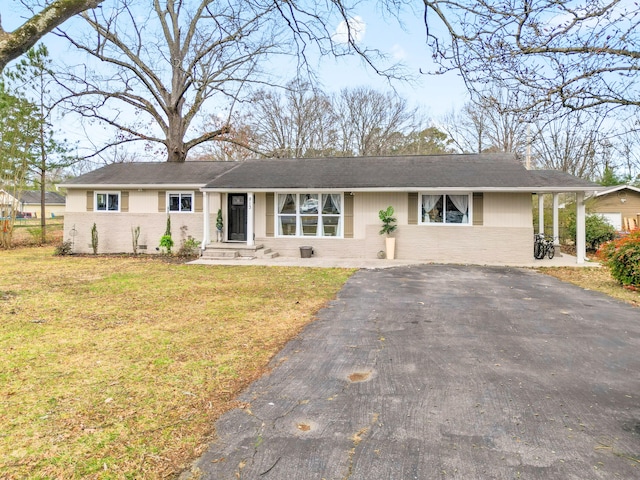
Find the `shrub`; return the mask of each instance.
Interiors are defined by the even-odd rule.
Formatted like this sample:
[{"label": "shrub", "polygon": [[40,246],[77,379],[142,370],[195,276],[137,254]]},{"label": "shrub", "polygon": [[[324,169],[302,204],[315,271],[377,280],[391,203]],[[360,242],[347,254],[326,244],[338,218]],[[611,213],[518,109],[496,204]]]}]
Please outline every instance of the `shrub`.
[{"label": "shrub", "polygon": [[599,258],[610,268],[612,276],[620,283],[625,286],[640,287],[640,229],[635,229],[631,233],[613,241],[603,244],[598,253]]},{"label": "shrub", "polygon": [[91,229],[91,246],[94,254],[97,254],[99,241],[98,240],[98,234],[97,227],[96,223],[94,223]]},{"label": "shrub", "polygon": [[174,245],[174,242],[172,238],[171,231],[171,222],[170,215],[167,215],[167,220],[165,234],[161,237],[159,246],[164,249],[165,249],[167,254],[171,254],[171,250]]},{"label": "shrub", "polygon": [[199,255],[199,247],[201,242],[197,241],[192,237],[188,235],[187,239],[183,240],[180,248],[177,254],[182,257],[194,257]]},{"label": "shrub", "polygon": [[165,249],[167,254],[171,254],[171,250],[174,244],[174,242],[171,236],[169,235],[163,235],[160,240],[160,244],[159,245],[160,247]]},{"label": "shrub", "polygon": [[131,228],[132,234],[132,243],[133,255],[137,255],[138,251],[140,232],[140,226],[136,226],[138,227],[133,227]]},{"label": "shrub", "polygon": [[73,254],[71,241],[64,241],[57,245],[54,251],[54,255],[58,256],[62,256],[69,255]]},{"label": "shrub", "polygon": [[[589,249],[593,251],[597,250],[601,244],[612,240],[615,238],[616,232],[613,226],[612,226],[605,220],[603,216],[596,214],[591,214],[586,216],[585,221],[585,241]],[[576,240],[576,218],[575,213],[571,214],[568,227],[570,236],[575,244]]]}]

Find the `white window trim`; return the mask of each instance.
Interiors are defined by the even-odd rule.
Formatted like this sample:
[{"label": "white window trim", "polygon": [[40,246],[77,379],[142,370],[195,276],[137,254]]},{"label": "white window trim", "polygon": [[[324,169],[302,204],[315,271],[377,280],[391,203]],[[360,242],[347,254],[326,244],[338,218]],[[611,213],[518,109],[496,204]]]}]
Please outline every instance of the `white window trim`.
[{"label": "white window trim", "polygon": [[[419,193],[418,200],[418,224],[426,226],[435,226],[458,227],[466,227],[473,226],[473,192],[452,192],[430,191],[424,191]],[[440,222],[424,222],[423,220],[422,213],[423,195],[436,195],[445,197],[449,195],[468,195],[468,219],[467,223],[447,223],[446,221]],[[444,198],[442,202],[446,204],[446,200]]]},{"label": "white window trim", "polygon": [[[115,213],[119,213],[121,210],[121,191],[94,191],[94,211],[96,212]],[[116,195],[118,200],[118,210],[108,210],[108,197],[107,200],[107,208],[103,210],[98,209],[98,195]]]},{"label": "white window trim", "polygon": [[[193,213],[195,210],[195,191],[166,191],[166,207],[167,213],[175,214],[186,213]],[[191,195],[191,210],[170,210],[170,195]]]},{"label": "white window trim", "polygon": [[[313,191],[298,192],[275,192],[274,209],[274,236],[277,238],[303,238],[326,239],[340,239],[344,238],[344,192]],[[310,216],[307,214],[303,214],[299,212],[300,204],[300,199],[302,195],[319,195],[319,211],[316,215],[319,217],[318,222],[318,233],[314,236],[302,235],[302,216]],[[341,211],[339,215],[327,214],[322,215],[321,211],[322,195],[335,195],[339,193],[341,200]],[[278,195],[290,195],[294,195],[296,199],[296,214],[281,214],[278,211]],[[322,216],[331,216],[339,218],[339,227],[340,235],[332,236],[327,236],[323,235],[322,220]],[[279,216],[291,216],[295,215],[296,227],[296,235],[283,235],[279,234]]]}]

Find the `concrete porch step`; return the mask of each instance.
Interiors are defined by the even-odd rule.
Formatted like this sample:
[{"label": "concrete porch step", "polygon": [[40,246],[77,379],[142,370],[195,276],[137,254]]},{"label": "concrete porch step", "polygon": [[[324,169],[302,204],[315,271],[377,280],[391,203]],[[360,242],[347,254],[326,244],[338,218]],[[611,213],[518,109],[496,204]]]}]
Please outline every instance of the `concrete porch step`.
[{"label": "concrete porch step", "polygon": [[208,244],[202,254],[202,259],[215,259],[219,260],[230,259],[239,259],[248,260],[256,258],[274,258],[278,256],[278,253],[273,251],[269,248],[265,250],[263,245],[248,246],[244,244],[236,243],[211,243],[213,244]]}]

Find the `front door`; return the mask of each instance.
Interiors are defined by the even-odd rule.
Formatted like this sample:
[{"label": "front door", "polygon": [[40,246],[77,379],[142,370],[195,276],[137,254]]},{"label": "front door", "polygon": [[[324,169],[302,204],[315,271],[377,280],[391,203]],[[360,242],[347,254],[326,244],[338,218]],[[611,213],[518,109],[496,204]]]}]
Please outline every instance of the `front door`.
[{"label": "front door", "polygon": [[228,241],[247,241],[247,236],[246,229],[247,227],[247,194],[228,194]]}]

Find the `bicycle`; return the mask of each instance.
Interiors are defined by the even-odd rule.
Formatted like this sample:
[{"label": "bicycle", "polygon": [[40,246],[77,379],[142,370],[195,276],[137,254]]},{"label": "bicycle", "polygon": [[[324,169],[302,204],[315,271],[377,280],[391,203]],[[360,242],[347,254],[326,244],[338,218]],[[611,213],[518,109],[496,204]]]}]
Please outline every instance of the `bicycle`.
[{"label": "bicycle", "polygon": [[555,248],[554,243],[552,239],[547,239],[543,233],[539,233],[534,235],[534,258],[538,259],[542,259],[546,256],[550,259],[554,258],[555,252]]}]

